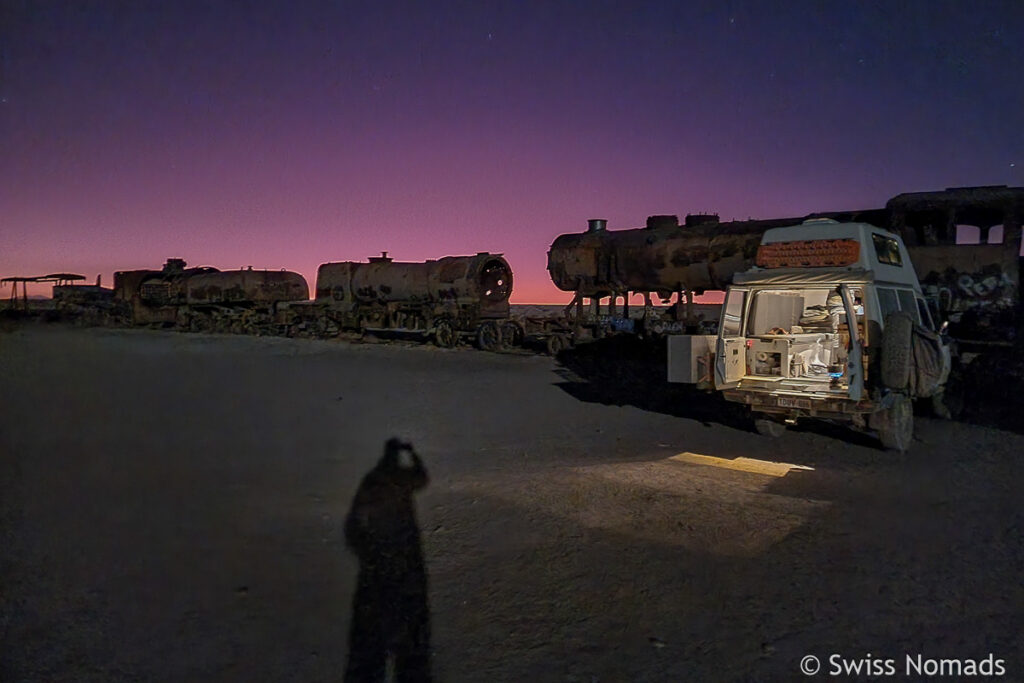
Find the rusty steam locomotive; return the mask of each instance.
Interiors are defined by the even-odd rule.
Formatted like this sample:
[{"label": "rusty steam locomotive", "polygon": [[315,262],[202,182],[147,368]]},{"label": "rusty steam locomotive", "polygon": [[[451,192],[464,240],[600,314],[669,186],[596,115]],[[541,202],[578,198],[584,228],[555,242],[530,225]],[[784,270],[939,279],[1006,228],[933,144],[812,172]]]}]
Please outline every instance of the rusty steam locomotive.
[{"label": "rusty steam locomotive", "polygon": [[[897,232],[904,240],[936,319],[949,321],[951,334],[964,347],[976,351],[994,346],[1011,347],[1021,335],[1022,315],[1020,292],[1021,227],[1024,216],[1024,187],[991,186],[947,189],[943,191],[897,194],[883,208],[854,211],[824,212],[794,218],[720,223],[717,215],[689,215],[681,225],[675,216],[651,216],[643,228],[608,231],[604,220],[590,220],[586,232],[556,237],[548,253],[548,269],[555,286],[575,295],[567,310],[575,338],[598,336],[618,327],[647,331],[693,331],[703,321],[693,298],[708,290],[723,290],[735,274],[751,267],[762,235],[766,229],[799,224],[810,218],[831,218],[842,222],[861,221]],[[644,295],[643,316],[629,316],[629,295]],[[651,294],[672,305],[665,311],[653,311]]]},{"label": "rusty steam locomotive", "polygon": [[474,339],[481,348],[492,350],[521,341],[523,329],[509,319],[509,300],[513,284],[512,268],[501,255],[483,252],[472,256],[455,256],[415,263],[395,263],[386,253],[363,262],[323,263],[318,270],[314,300],[304,277],[296,272],[246,269],[223,271],[209,267],[189,268],[183,259],[169,259],[160,270],[116,271],[113,288],[64,284],[53,288],[57,310],[91,323],[159,326],[194,332],[221,332],[241,334],[329,337],[344,331],[406,334],[432,338],[439,346],[450,347],[465,339]]},{"label": "rusty steam locomotive", "polygon": [[[560,235],[552,244],[548,254],[548,269],[555,287],[575,294],[566,311],[575,339],[602,335],[614,329],[653,333],[680,331],[697,326],[702,317],[695,303],[695,297],[711,290],[725,290],[735,273],[744,271],[752,265],[763,232],[770,228],[796,224],[801,218],[723,222],[714,214],[687,215],[683,224],[674,216],[650,216],[644,228],[608,231],[605,220],[591,219],[585,233]],[[643,295],[643,314],[638,318],[630,317],[629,302],[632,294]],[[599,302],[608,298],[607,311],[602,313]],[[660,309],[652,299],[652,294],[659,299]]]},{"label": "rusty steam locomotive", "polygon": [[286,271],[243,270],[221,271],[209,267],[187,268],[183,259],[169,259],[161,270],[117,271],[114,278],[113,300],[122,305],[122,311],[129,323],[165,325],[192,331],[218,331],[252,334],[270,331],[279,323],[278,308],[282,302],[308,298],[309,290],[304,278],[297,273]]},{"label": "rusty steam locomotive", "polygon": [[282,304],[283,319],[294,333],[319,337],[332,336],[343,330],[400,333],[429,337],[439,346],[452,347],[465,338],[473,338],[482,349],[493,350],[516,341],[520,331],[509,318],[513,277],[511,267],[501,255],[482,252],[472,256],[458,256],[413,263],[394,262],[385,251],[381,256],[370,258],[368,263],[352,262],[325,263],[318,268],[315,300]]}]

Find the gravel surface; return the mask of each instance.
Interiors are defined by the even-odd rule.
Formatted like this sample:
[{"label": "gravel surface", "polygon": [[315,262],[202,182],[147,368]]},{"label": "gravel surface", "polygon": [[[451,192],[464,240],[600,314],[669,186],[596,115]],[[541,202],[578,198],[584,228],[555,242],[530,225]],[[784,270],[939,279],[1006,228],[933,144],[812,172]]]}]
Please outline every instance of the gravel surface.
[{"label": "gravel surface", "polygon": [[[904,656],[1005,659],[1008,680],[1024,680],[1024,544],[1021,540],[1024,436],[989,428],[918,417],[914,449],[905,457],[883,452],[872,438],[829,426],[792,430],[775,441],[751,432],[745,418],[711,399],[625,374],[612,359],[582,352],[552,358],[427,346],[234,337],[39,325],[0,333],[0,681],[341,680],[358,562],[344,546],[342,526],[356,489],[393,434],[415,443],[432,481],[416,498],[429,587],[436,681],[797,680],[803,655],[857,657],[894,658],[901,674]],[[783,476],[728,468],[738,457],[799,465]],[[683,452],[713,457],[712,465],[676,456]]]}]

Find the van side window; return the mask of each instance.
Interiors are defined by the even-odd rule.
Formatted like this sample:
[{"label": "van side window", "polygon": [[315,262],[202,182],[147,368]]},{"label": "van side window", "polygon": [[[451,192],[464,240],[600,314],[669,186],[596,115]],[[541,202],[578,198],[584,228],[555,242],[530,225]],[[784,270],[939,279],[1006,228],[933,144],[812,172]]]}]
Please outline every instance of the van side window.
[{"label": "van side window", "polygon": [[930,330],[935,331],[935,326],[933,322],[927,305],[924,299],[917,298],[916,301],[920,319],[921,319],[921,324]]},{"label": "van side window", "polygon": [[880,308],[881,318],[884,321],[889,314],[900,310],[899,304],[896,293],[893,289],[879,287],[877,290]]},{"label": "van side window", "polygon": [[901,310],[907,313],[919,324],[922,322],[920,313],[917,308],[913,291],[901,289],[897,291]]},{"label": "van side window", "polygon": [[898,241],[894,238],[877,233],[872,233],[873,242],[877,259],[879,263],[896,266],[902,266],[902,260]]}]

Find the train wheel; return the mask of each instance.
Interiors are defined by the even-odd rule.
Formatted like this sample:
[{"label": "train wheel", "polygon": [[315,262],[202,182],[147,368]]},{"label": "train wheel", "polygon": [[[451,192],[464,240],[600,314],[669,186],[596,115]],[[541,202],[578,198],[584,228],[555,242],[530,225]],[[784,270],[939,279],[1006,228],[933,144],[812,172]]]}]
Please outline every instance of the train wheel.
[{"label": "train wheel", "polygon": [[212,322],[206,315],[200,314],[195,314],[190,321],[190,330],[194,332],[203,333],[207,333],[211,331],[212,327]]},{"label": "train wheel", "polygon": [[501,349],[503,340],[502,333],[496,322],[488,321],[480,325],[477,332],[477,344],[480,349],[487,351],[497,351]]},{"label": "train wheel", "polygon": [[562,334],[553,334],[546,339],[546,350],[549,356],[558,356],[558,353],[568,347],[568,340]]},{"label": "train wheel", "polygon": [[522,345],[524,338],[524,332],[522,328],[518,323],[512,322],[506,322],[501,325],[501,334],[502,342],[505,347],[517,347]]},{"label": "train wheel", "polygon": [[458,338],[453,326],[448,320],[440,320],[435,323],[434,337],[434,341],[436,345],[442,348],[451,348],[456,345]]}]

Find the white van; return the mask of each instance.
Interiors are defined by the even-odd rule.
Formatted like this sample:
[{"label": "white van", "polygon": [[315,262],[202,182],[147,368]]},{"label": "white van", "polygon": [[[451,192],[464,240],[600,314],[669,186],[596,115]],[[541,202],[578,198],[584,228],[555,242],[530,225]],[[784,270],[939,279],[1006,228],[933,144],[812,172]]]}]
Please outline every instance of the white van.
[{"label": "white van", "polygon": [[808,417],[840,420],[859,428],[874,429],[886,447],[906,451],[913,436],[912,398],[939,394],[949,370],[949,352],[936,332],[906,248],[897,235],[865,223],[841,223],[828,219],[811,219],[801,225],[765,231],[754,268],[736,276],[725,297],[718,337],[681,335],[669,338],[668,368],[669,382],[694,382],[723,392],[725,399],[746,404],[760,417],[756,422],[759,432],[779,436],[786,425]]}]

